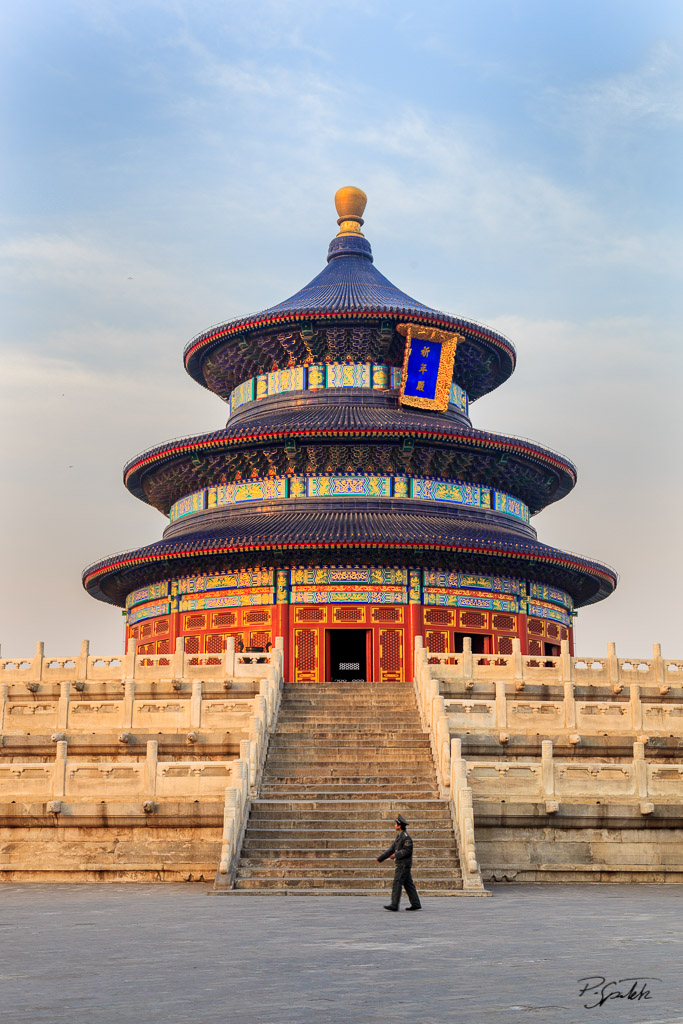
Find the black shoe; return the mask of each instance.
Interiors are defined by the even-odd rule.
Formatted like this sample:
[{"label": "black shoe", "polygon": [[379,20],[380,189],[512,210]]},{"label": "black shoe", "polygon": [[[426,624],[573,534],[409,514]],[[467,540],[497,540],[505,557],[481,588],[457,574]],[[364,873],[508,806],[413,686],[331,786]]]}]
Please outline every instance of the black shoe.
[{"label": "black shoe", "polygon": [[384,908],[385,910],[392,911],[396,912],[400,908],[390,905],[385,905]]},{"label": "black shoe", "polygon": [[420,906],[407,906],[409,907],[405,907],[406,911],[418,911],[422,909],[422,907]]}]

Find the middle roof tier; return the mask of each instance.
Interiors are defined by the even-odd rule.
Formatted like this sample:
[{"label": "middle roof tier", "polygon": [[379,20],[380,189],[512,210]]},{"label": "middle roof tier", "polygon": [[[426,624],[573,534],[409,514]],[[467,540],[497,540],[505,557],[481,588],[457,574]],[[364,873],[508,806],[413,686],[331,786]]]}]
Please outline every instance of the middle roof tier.
[{"label": "middle roof tier", "polygon": [[130,492],[166,515],[178,500],[203,488],[252,478],[358,473],[443,479],[483,485],[513,495],[524,503],[532,515],[568,494],[576,482],[576,468],[567,458],[529,440],[474,429],[460,416],[399,407],[388,396],[374,395],[368,400],[358,392],[326,392],[305,397],[284,394],[258,403],[259,417],[234,417],[223,430],[166,441],[135,457],[124,467],[124,482]]}]

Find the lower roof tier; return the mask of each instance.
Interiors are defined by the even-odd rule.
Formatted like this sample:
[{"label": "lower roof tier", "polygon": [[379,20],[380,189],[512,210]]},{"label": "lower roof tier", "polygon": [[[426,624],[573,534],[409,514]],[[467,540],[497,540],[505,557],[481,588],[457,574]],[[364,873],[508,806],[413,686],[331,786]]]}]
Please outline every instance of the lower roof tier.
[{"label": "lower roof tier", "polygon": [[516,495],[533,513],[564,497],[576,483],[576,469],[567,458],[525,439],[473,429],[455,418],[383,403],[379,398],[359,403],[344,395],[332,401],[317,399],[300,404],[288,396],[263,402],[269,406],[258,419],[232,421],[222,430],[168,441],[137,456],[124,467],[124,483],[134,495],[167,514],[176,501],[202,488],[236,480],[276,475],[298,475],[346,472],[378,472],[470,480]]},{"label": "lower roof tier", "polygon": [[166,578],[197,573],[217,572],[226,567],[308,565],[342,563],[405,566],[498,574],[543,582],[566,590],[577,607],[597,602],[612,593],[617,583],[617,574],[609,567],[542,544],[519,533],[448,516],[360,510],[350,511],[320,511],[313,515],[280,511],[269,514],[235,514],[218,531],[166,539],[142,548],[117,554],[91,565],[83,572],[83,585],[93,597],[122,607],[130,591]]}]

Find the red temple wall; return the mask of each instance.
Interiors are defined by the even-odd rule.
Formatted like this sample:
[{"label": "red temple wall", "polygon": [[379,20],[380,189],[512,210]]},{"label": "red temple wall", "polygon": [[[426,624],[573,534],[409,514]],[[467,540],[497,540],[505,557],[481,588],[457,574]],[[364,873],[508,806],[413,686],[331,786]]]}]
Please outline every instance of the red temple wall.
[{"label": "red temple wall", "polygon": [[187,654],[220,654],[225,650],[227,637],[234,637],[236,650],[272,645],[279,635],[285,640],[285,678],[294,681],[324,681],[329,631],[340,629],[365,629],[368,634],[368,663],[374,681],[412,680],[412,659],[415,635],[423,635],[426,648],[436,653],[451,653],[461,650],[464,635],[472,638],[473,652],[481,654],[512,654],[512,638],[519,637],[523,654],[549,656],[558,654],[561,640],[568,639],[573,654],[573,632],[571,628],[552,621],[520,614],[416,605],[271,605],[209,611],[176,612],[143,621],[127,629],[127,639],[136,638],[139,654],[164,654],[173,652],[177,637],[183,637]]}]

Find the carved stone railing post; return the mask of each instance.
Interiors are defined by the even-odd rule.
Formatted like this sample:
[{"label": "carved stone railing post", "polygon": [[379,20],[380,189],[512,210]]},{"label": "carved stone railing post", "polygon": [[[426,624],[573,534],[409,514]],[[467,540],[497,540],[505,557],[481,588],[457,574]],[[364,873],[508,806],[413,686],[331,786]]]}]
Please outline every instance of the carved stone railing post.
[{"label": "carved stone railing post", "polygon": [[67,730],[69,723],[69,715],[70,697],[71,683],[68,681],[62,681],[60,684],[60,696],[58,702],[58,706],[57,725],[59,730]]},{"label": "carved stone railing post", "polygon": [[225,674],[226,678],[234,678],[235,674],[235,640],[233,636],[228,636],[226,639],[226,646],[224,655],[225,663]]},{"label": "carved stone railing post", "polygon": [[655,680],[660,686],[666,682],[664,661],[661,652],[661,643],[653,643],[653,668]]},{"label": "carved stone railing post", "polygon": [[560,661],[561,667],[561,677],[564,682],[573,682],[574,677],[573,664],[573,660],[570,655],[569,640],[562,640],[560,645],[561,651]]},{"label": "carved stone railing post", "polygon": [[507,726],[507,710],[506,685],[504,681],[495,681],[495,712],[496,728],[504,730]]},{"label": "carved stone railing post", "polygon": [[645,760],[645,746],[643,742],[636,741],[633,745],[633,760],[636,795],[639,800],[647,802],[648,798],[648,787],[647,764]]},{"label": "carved stone railing post", "polygon": [[463,639],[463,675],[466,680],[472,680],[474,676],[474,668],[472,650],[472,642],[470,637],[465,636]]},{"label": "carved stone railing post", "polygon": [[203,684],[201,680],[196,680],[192,682],[192,693],[190,703],[190,725],[191,729],[200,729],[202,722],[202,690]]},{"label": "carved stone railing post", "polygon": [[[250,738],[250,739],[244,739],[240,741],[240,761],[247,765],[249,769],[249,781],[250,789],[253,784],[252,779],[253,772],[252,768],[254,740]],[[250,730],[250,737],[253,735],[251,728]]]},{"label": "carved stone railing post", "polygon": [[135,683],[133,679],[124,680],[123,716],[123,729],[129,729],[133,727],[134,706],[135,692]]},{"label": "carved stone railing post", "polygon": [[552,813],[558,810],[558,805],[555,798],[555,774],[553,758],[553,744],[551,740],[544,740],[541,745],[542,753],[542,758],[541,762],[542,770],[542,781],[543,793],[546,805],[546,812]]},{"label": "carved stone railing post", "polygon": [[575,689],[573,681],[565,681],[563,685],[564,695],[564,723],[566,729],[575,729],[577,724],[576,713]]},{"label": "carved stone railing post", "polygon": [[81,651],[76,666],[76,679],[80,681],[85,681],[88,676],[89,646],[89,640],[83,640],[81,646]]},{"label": "carved stone railing post", "polygon": [[232,875],[234,871],[235,852],[237,844],[237,836],[240,811],[240,800],[238,790],[233,787],[226,787],[225,794],[222,845],[216,885],[229,886],[232,882]]},{"label": "carved stone railing post", "polygon": [[631,726],[634,732],[641,732],[643,728],[643,717],[642,704],[640,696],[640,684],[630,684],[630,691]]},{"label": "carved stone railing post", "polygon": [[8,684],[4,683],[0,685],[0,734],[5,727],[5,719],[8,696]]},{"label": "carved stone railing post", "polygon": [[36,645],[36,651],[31,668],[31,676],[33,680],[40,681],[43,677],[44,647],[44,643],[39,641]]},{"label": "carved stone railing post", "polygon": [[124,678],[135,679],[137,664],[137,642],[135,638],[130,638],[128,642],[128,648],[123,660],[123,672]]},{"label": "carved stone railing post", "polygon": [[52,798],[58,800],[64,798],[66,794],[67,754],[67,741],[57,741],[55,759],[53,770],[53,775]]},{"label": "carved stone railing post", "polygon": [[185,644],[184,637],[177,637],[175,645],[175,650],[173,658],[172,674],[175,678],[182,679],[185,675]]},{"label": "carved stone railing post", "polygon": [[156,797],[157,785],[158,761],[158,741],[154,740],[149,740],[146,745],[145,780],[145,794],[148,799],[152,800]]},{"label": "carved stone railing post", "polygon": [[607,646],[608,650],[607,660],[608,664],[608,670],[609,680],[612,685],[618,684],[620,681],[620,672],[619,661],[616,650],[616,642],[608,642]]},{"label": "carved stone railing post", "polygon": [[524,682],[524,663],[521,651],[521,642],[517,636],[512,639],[513,668],[515,687],[522,690]]}]

